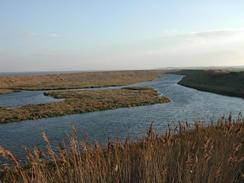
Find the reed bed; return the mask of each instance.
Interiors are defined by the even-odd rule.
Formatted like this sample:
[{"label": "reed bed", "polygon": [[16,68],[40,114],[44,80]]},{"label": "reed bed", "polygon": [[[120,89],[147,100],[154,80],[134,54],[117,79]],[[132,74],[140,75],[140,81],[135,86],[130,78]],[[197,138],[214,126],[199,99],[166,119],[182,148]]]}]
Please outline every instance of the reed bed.
[{"label": "reed bed", "polygon": [[109,141],[105,147],[98,144],[93,145],[89,144],[85,141],[79,141],[76,137],[76,130],[74,129],[67,142],[59,145],[58,151],[54,151],[50,144],[47,134],[43,131],[43,137],[46,143],[46,151],[44,152],[37,148],[26,150],[27,166],[22,166],[19,160],[9,151],[1,147],[0,150],[0,155],[5,158],[13,162],[11,165],[1,165],[1,183],[99,183],[128,183],[132,182],[149,183],[238,183],[244,182],[244,119],[239,119],[234,121],[231,118],[227,119],[222,119],[215,123],[204,127],[200,122],[193,125],[186,124],[181,124],[173,130],[169,129],[164,135],[158,135],[151,126],[146,136],[140,140],[133,142],[128,140],[124,141]]},{"label": "reed bed", "polygon": [[185,76],[179,83],[179,84],[184,86],[193,88],[204,91],[212,92],[224,95],[239,97],[244,98],[244,71],[235,72],[231,71],[223,70],[183,70],[175,73],[186,75]]},{"label": "reed bed", "polygon": [[51,117],[68,115],[71,114],[75,114],[105,110],[120,108],[125,107],[131,107],[171,102],[169,98],[162,96],[156,90],[149,88],[127,88],[125,89],[117,89],[95,90],[91,91],[87,90],[79,91],[54,91],[45,93],[45,94],[62,100],[58,102],[48,103],[45,104],[27,105],[19,107],[0,107],[0,123],[19,122],[25,120],[32,120]]},{"label": "reed bed", "polygon": [[114,71],[92,72],[86,72],[64,73],[56,73],[51,74],[45,73],[35,75],[24,75],[0,76],[0,93],[4,93],[11,92],[7,90],[15,91],[24,90],[36,90],[73,89],[82,88],[97,87],[112,86],[116,86],[132,84],[140,82],[152,80],[164,73],[162,70],[134,70],[129,71]]}]

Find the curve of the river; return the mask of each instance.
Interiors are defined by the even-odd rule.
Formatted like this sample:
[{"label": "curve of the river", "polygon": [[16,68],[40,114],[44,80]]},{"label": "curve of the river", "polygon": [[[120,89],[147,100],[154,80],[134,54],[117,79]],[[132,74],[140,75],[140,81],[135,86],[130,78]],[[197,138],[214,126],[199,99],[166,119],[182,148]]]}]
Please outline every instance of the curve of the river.
[{"label": "curve of the river", "polygon": [[30,104],[42,104],[56,102],[61,100],[48,96],[45,96],[43,91],[20,91],[18,92],[14,92],[6,94],[1,94],[0,97],[0,107],[18,107]]},{"label": "curve of the river", "polygon": [[192,122],[196,120],[205,120],[207,123],[213,121],[224,115],[232,114],[235,118],[240,112],[244,114],[244,100],[240,98],[224,96],[212,93],[204,92],[178,85],[177,83],[181,80],[183,76],[175,75],[167,75],[153,81],[136,84],[135,86],[152,87],[158,90],[161,94],[170,97],[173,102],[166,104],[160,104],[130,108],[123,108],[112,110],[80,114],[45,119],[25,121],[18,123],[0,124],[0,144],[14,152],[18,157],[23,158],[23,151],[22,146],[26,144],[29,148],[37,144],[40,148],[44,147],[44,142],[41,136],[41,131],[45,130],[48,134],[50,141],[54,144],[59,143],[64,137],[65,132],[70,132],[72,125],[76,127],[79,133],[80,137],[87,137],[92,142],[97,141],[102,143],[106,142],[108,137],[114,138],[118,137],[122,139],[126,137],[134,138],[138,138],[144,135],[151,122],[154,122],[154,126],[160,133],[167,129],[168,124],[173,124],[179,121],[185,121]]},{"label": "curve of the river", "polygon": [[[57,102],[63,100],[61,99],[56,99],[50,96],[47,96],[43,94],[48,91],[17,91],[19,92],[14,92],[0,95],[0,107],[19,107],[32,104],[43,104]],[[115,89],[119,89],[125,86],[111,86],[109,87],[100,87],[88,88],[74,89],[70,89],[56,90],[59,91],[68,91],[87,90],[98,90]]]}]

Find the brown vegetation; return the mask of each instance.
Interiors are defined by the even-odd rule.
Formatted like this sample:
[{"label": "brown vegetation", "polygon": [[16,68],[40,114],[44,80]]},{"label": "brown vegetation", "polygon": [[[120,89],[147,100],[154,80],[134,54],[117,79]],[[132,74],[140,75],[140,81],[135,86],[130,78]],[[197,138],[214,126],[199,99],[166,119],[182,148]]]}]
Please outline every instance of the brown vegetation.
[{"label": "brown vegetation", "polygon": [[168,98],[159,96],[158,92],[152,89],[132,89],[104,90],[95,90],[91,91],[87,90],[65,91],[52,91],[45,94],[58,98],[64,99],[63,101],[54,103],[34,105],[28,105],[20,107],[12,108],[0,107],[0,123],[12,122],[16,121],[27,120],[59,116],[70,114],[89,112],[97,111],[101,110],[112,109],[123,107],[129,107],[136,106],[153,104],[158,103],[165,103],[170,101]]},{"label": "brown vegetation", "polygon": [[182,70],[184,71],[177,72],[177,73],[185,75],[185,77],[178,83],[184,86],[190,87],[201,90],[206,91],[212,92],[225,95],[240,97],[244,98],[244,72],[232,72],[225,70]]},{"label": "brown vegetation", "polygon": [[99,72],[83,72],[77,73],[55,74],[43,75],[21,76],[0,76],[0,90],[30,90],[48,90],[53,89],[84,88],[91,87],[112,86],[125,85],[155,79],[160,73],[161,75],[162,71],[154,70],[148,71],[121,71]]},{"label": "brown vegetation", "polygon": [[46,134],[42,133],[46,143],[47,151],[43,152],[36,148],[27,151],[28,167],[22,167],[20,163],[10,151],[0,147],[0,155],[12,161],[13,166],[2,165],[2,176],[1,178],[3,183],[66,183],[131,183],[137,182],[141,183],[241,183],[244,181],[244,149],[243,145],[244,139],[244,121],[240,119],[234,123],[230,121],[224,121],[223,119],[215,125],[211,125],[205,128],[201,124],[196,124],[193,128],[188,125],[181,125],[173,131],[168,131],[164,136],[159,136],[150,128],[146,137],[136,142],[129,142],[128,140],[124,142],[108,142],[107,147],[103,147],[98,144],[94,147],[88,144],[84,141],[77,140],[75,133],[69,138],[69,143],[60,145],[59,150],[55,152],[51,147]]}]

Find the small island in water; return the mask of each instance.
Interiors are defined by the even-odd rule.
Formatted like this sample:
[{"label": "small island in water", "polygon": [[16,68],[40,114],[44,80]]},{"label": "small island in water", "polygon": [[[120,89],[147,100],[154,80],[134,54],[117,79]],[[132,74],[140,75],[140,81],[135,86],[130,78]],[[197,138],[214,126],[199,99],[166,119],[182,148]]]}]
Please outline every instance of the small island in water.
[{"label": "small island in water", "polygon": [[134,0],[112,1],[94,0],[90,1],[30,0],[0,0],[0,183],[244,183],[244,23],[244,1],[217,1],[211,0],[199,1],[189,0],[159,1]]},{"label": "small island in water", "polygon": [[[161,134],[156,133],[152,125],[145,136],[138,140],[112,140],[104,144],[92,144],[83,139],[78,139],[75,127],[65,144],[61,143],[59,147],[52,147],[47,134],[42,132],[43,139],[46,144],[46,149],[33,148],[26,151],[25,163],[17,158],[14,153],[4,148],[4,144],[0,144],[0,160],[5,159],[0,166],[0,180],[4,182],[51,182],[99,182],[142,182],[180,182],[214,182],[218,181],[239,182],[243,181],[243,153],[244,122],[241,114],[234,120],[231,115],[207,124],[203,122],[188,123],[188,122],[181,123]],[[168,97],[162,95],[156,89],[134,85],[135,83],[146,82],[163,78],[173,73],[183,75],[183,79],[178,82],[182,85],[189,86],[201,90],[242,97],[243,72],[194,70],[168,71],[158,70],[146,71],[101,72],[24,76],[8,76],[0,77],[2,96],[7,96],[23,91],[41,92],[42,95],[58,99],[49,103],[33,104],[11,107],[0,107],[0,119],[1,123],[15,122],[59,116],[104,110],[108,110],[125,107],[131,107],[174,102]],[[232,82],[224,87],[217,87],[230,78]]]}]

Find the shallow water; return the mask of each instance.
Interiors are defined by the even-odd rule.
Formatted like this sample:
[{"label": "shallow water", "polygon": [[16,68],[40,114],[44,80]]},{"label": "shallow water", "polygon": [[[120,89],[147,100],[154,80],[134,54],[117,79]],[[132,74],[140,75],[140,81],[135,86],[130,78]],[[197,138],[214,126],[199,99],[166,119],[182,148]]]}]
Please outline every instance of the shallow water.
[{"label": "shallow water", "polygon": [[[42,104],[56,102],[63,100],[61,99],[56,99],[50,96],[43,95],[45,91],[20,91],[18,92],[14,92],[0,95],[0,107],[18,107],[27,105],[32,104]],[[91,88],[73,89],[57,90],[60,91],[68,91],[87,90],[98,90],[115,89],[119,89],[123,87],[121,86],[115,86],[113,87],[109,87]]]},{"label": "shallow water", "polygon": [[19,91],[21,92],[16,92],[5,94],[0,95],[0,107],[18,107],[30,104],[42,104],[56,102],[61,100],[48,96],[45,96],[43,91]]},{"label": "shallow water", "polygon": [[79,133],[80,137],[85,137],[91,142],[97,141],[102,143],[106,142],[108,137],[115,138],[117,137],[122,138],[129,137],[134,139],[139,138],[145,134],[151,122],[154,122],[154,126],[159,132],[163,132],[168,126],[168,124],[172,125],[177,124],[178,121],[185,121],[192,122],[196,120],[205,120],[207,123],[213,121],[224,115],[232,114],[235,118],[241,111],[244,115],[244,100],[240,98],[224,96],[216,94],[201,91],[181,86],[177,84],[182,78],[184,76],[174,75],[168,75],[153,81],[136,84],[135,86],[152,87],[158,90],[163,95],[170,97],[173,102],[166,104],[160,104],[130,108],[123,108],[112,110],[80,114],[45,119],[26,121],[19,123],[0,124],[0,144],[16,153],[18,157],[23,158],[23,151],[21,147],[26,144],[29,148],[37,144],[40,148],[44,147],[44,143],[40,134],[41,130],[45,130],[48,134],[50,141],[54,144],[59,143],[64,137],[65,132],[70,132],[72,124],[76,127]]}]

